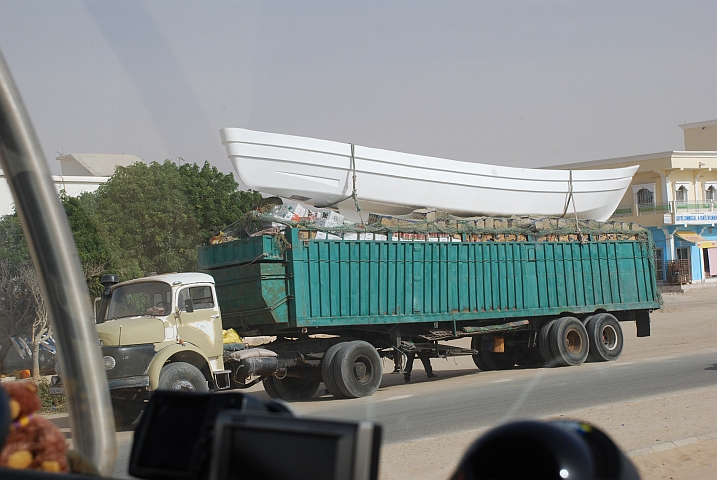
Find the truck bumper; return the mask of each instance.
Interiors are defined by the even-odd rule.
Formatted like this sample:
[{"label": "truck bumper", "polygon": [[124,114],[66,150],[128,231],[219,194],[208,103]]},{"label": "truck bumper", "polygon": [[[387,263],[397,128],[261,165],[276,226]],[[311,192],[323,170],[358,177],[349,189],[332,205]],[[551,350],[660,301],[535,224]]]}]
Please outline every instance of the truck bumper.
[{"label": "truck bumper", "polygon": [[150,387],[150,377],[147,375],[140,375],[138,376],[127,377],[121,378],[109,379],[108,382],[110,390],[115,389],[124,388]]},{"label": "truck bumper", "polygon": [[[139,375],[141,376],[136,376],[112,379],[108,380],[108,385],[110,390],[124,388],[148,388],[150,385],[149,375]],[[49,392],[52,395],[64,395],[64,386],[62,385],[60,377],[56,375],[52,377]]]}]

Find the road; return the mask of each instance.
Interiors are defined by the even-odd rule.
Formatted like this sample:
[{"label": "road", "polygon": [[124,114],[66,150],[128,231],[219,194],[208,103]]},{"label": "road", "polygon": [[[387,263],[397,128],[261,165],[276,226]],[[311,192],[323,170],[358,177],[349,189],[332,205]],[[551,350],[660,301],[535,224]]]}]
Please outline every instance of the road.
[{"label": "road", "polygon": [[[400,375],[385,374],[380,390],[373,397],[351,400],[335,400],[328,396],[317,396],[309,401],[293,403],[292,407],[299,415],[344,419],[366,419],[382,423],[384,430],[384,443],[387,447],[409,441],[487,427],[515,418],[555,416],[590,407],[600,407],[628,401],[646,401],[660,395],[717,387],[717,348],[713,345],[717,332],[717,297],[712,289],[690,295],[666,296],[666,309],[653,314],[653,336],[648,338],[634,338],[634,326],[625,323],[625,353],[618,361],[606,363],[586,363],[578,367],[518,369],[508,371],[478,372],[469,357],[432,361],[439,378],[428,380],[419,367],[414,372],[414,382],[405,386]],[[121,432],[117,434],[119,452],[115,476],[125,477],[133,432]],[[268,399],[259,386],[252,393]]]},{"label": "road", "polygon": [[337,401],[329,399],[293,404],[293,408],[301,415],[358,420],[367,419],[384,425],[384,443],[388,444],[489,426],[515,418],[544,417],[578,409],[620,402],[669,393],[717,385],[717,350],[703,353],[641,360],[633,362],[595,363],[570,368],[516,370],[509,372],[464,373],[458,377],[387,389],[369,398]]}]

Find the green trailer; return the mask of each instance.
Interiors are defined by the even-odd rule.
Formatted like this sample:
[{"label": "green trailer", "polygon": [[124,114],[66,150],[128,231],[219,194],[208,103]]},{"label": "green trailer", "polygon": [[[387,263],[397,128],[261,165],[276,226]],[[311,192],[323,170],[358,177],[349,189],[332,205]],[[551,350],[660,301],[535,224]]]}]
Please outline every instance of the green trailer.
[{"label": "green trailer", "polygon": [[[351,397],[371,395],[380,383],[381,357],[390,357],[400,370],[409,355],[443,356],[469,353],[481,370],[512,368],[516,364],[580,365],[590,354],[596,360],[614,360],[621,354],[623,341],[621,322],[635,321],[638,337],[650,336],[650,312],[661,305],[656,284],[652,242],[648,232],[633,224],[612,224],[589,233],[526,233],[454,234],[439,236],[396,234],[387,230],[380,241],[378,235],[355,233],[349,237],[316,239],[317,232],[299,227],[199,248],[199,269],[214,276],[224,328],[233,328],[245,336],[274,335],[277,340],[264,347],[278,355],[279,371],[268,377],[263,371],[264,384],[269,394],[291,400],[314,394],[321,379],[335,396]],[[456,348],[441,341],[471,337],[471,348]],[[247,375],[261,373],[245,367]]]}]

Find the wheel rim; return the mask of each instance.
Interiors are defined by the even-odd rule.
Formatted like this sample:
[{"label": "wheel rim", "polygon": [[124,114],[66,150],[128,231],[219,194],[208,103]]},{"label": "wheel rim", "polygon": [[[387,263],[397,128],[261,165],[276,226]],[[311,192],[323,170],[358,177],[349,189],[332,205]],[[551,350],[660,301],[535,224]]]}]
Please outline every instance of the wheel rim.
[{"label": "wheel rim", "polygon": [[363,356],[359,356],[355,361],[354,359],[353,368],[354,377],[358,383],[364,385],[369,383],[373,375],[371,364],[369,359]]},{"label": "wheel rim", "polygon": [[583,341],[582,337],[578,331],[574,330],[570,330],[566,336],[566,343],[568,351],[572,354],[577,354],[581,352],[583,347]]},{"label": "wheel rim", "polygon": [[181,379],[174,382],[171,389],[173,391],[194,391],[195,387],[193,383],[185,379]]},{"label": "wheel rim", "polygon": [[604,325],[601,336],[603,345],[607,350],[611,351],[617,349],[618,339],[618,335],[615,329],[612,325]]}]

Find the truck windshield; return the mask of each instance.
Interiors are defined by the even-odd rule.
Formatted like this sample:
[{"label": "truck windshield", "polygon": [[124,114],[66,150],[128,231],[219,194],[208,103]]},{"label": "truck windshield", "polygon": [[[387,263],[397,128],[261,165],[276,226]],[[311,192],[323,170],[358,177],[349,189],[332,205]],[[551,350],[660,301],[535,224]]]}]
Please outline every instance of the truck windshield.
[{"label": "truck windshield", "polygon": [[114,290],[112,296],[108,311],[108,320],[112,320],[120,318],[150,315],[165,315],[169,313],[171,309],[171,289],[169,285],[162,282],[148,282],[136,283],[119,287]]}]

